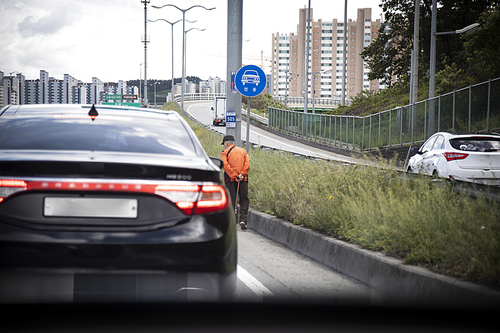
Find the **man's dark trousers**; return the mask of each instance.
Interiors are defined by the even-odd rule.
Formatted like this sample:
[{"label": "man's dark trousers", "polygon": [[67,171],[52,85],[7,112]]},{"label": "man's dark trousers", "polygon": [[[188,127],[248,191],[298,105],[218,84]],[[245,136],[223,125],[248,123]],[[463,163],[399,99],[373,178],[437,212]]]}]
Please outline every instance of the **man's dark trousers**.
[{"label": "man's dark trousers", "polygon": [[[239,189],[238,194],[238,198],[240,206],[240,220],[236,222],[243,222],[247,225],[248,211],[249,207],[248,188],[248,181],[240,181]],[[236,207],[236,195],[238,187],[238,181],[232,181],[225,184],[227,188],[228,188],[233,206],[233,208]]]}]

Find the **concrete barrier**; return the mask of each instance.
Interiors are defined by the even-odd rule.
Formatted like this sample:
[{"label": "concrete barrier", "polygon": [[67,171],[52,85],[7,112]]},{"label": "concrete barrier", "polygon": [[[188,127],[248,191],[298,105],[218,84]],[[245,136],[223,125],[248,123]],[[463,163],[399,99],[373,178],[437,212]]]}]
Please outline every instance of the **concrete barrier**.
[{"label": "concrete barrier", "polygon": [[500,291],[483,286],[465,282],[445,276],[431,272],[421,267],[405,265],[399,260],[388,256],[361,248],[355,245],[337,240],[277,218],[271,215],[251,210],[249,215],[248,224],[249,228],[263,235],[327,266],[339,272],[355,279],[387,295],[396,301],[409,302],[413,304],[456,306],[498,307],[500,303]]}]

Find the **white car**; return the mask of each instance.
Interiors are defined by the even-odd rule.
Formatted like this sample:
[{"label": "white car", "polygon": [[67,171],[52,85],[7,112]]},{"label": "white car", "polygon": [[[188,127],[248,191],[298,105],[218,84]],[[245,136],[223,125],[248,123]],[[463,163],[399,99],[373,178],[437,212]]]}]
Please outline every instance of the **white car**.
[{"label": "white car", "polygon": [[409,160],[405,171],[415,173],[422,173],[427,175],[487,185],[493,185],[500,186],[500,135],[489,135],[478,134],[456,135],[444,132],[439,132],[432,135],[418,150]]}]

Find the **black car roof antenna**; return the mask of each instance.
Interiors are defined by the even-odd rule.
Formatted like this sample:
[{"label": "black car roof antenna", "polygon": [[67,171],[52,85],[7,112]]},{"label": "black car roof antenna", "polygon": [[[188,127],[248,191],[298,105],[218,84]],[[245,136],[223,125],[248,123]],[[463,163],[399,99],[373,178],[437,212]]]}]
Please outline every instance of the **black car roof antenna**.
[{"label": "black car roof antenna", "polygon": [[92,105],[92,106],[88,114],[92,120],[93,122],[97,117],[99,115],[95,107],[95,105]]}]

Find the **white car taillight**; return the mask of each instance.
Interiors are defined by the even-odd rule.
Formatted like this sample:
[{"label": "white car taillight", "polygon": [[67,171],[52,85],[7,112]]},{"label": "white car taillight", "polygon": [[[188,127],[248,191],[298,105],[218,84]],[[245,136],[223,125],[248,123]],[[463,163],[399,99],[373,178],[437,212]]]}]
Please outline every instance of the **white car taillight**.
[{"label": "white car taillight", "polygon": [[470,154],[461,153],[445,152],[443,154],[448,162],[450,161],[457,160],[461,160],[466,158]]}]

